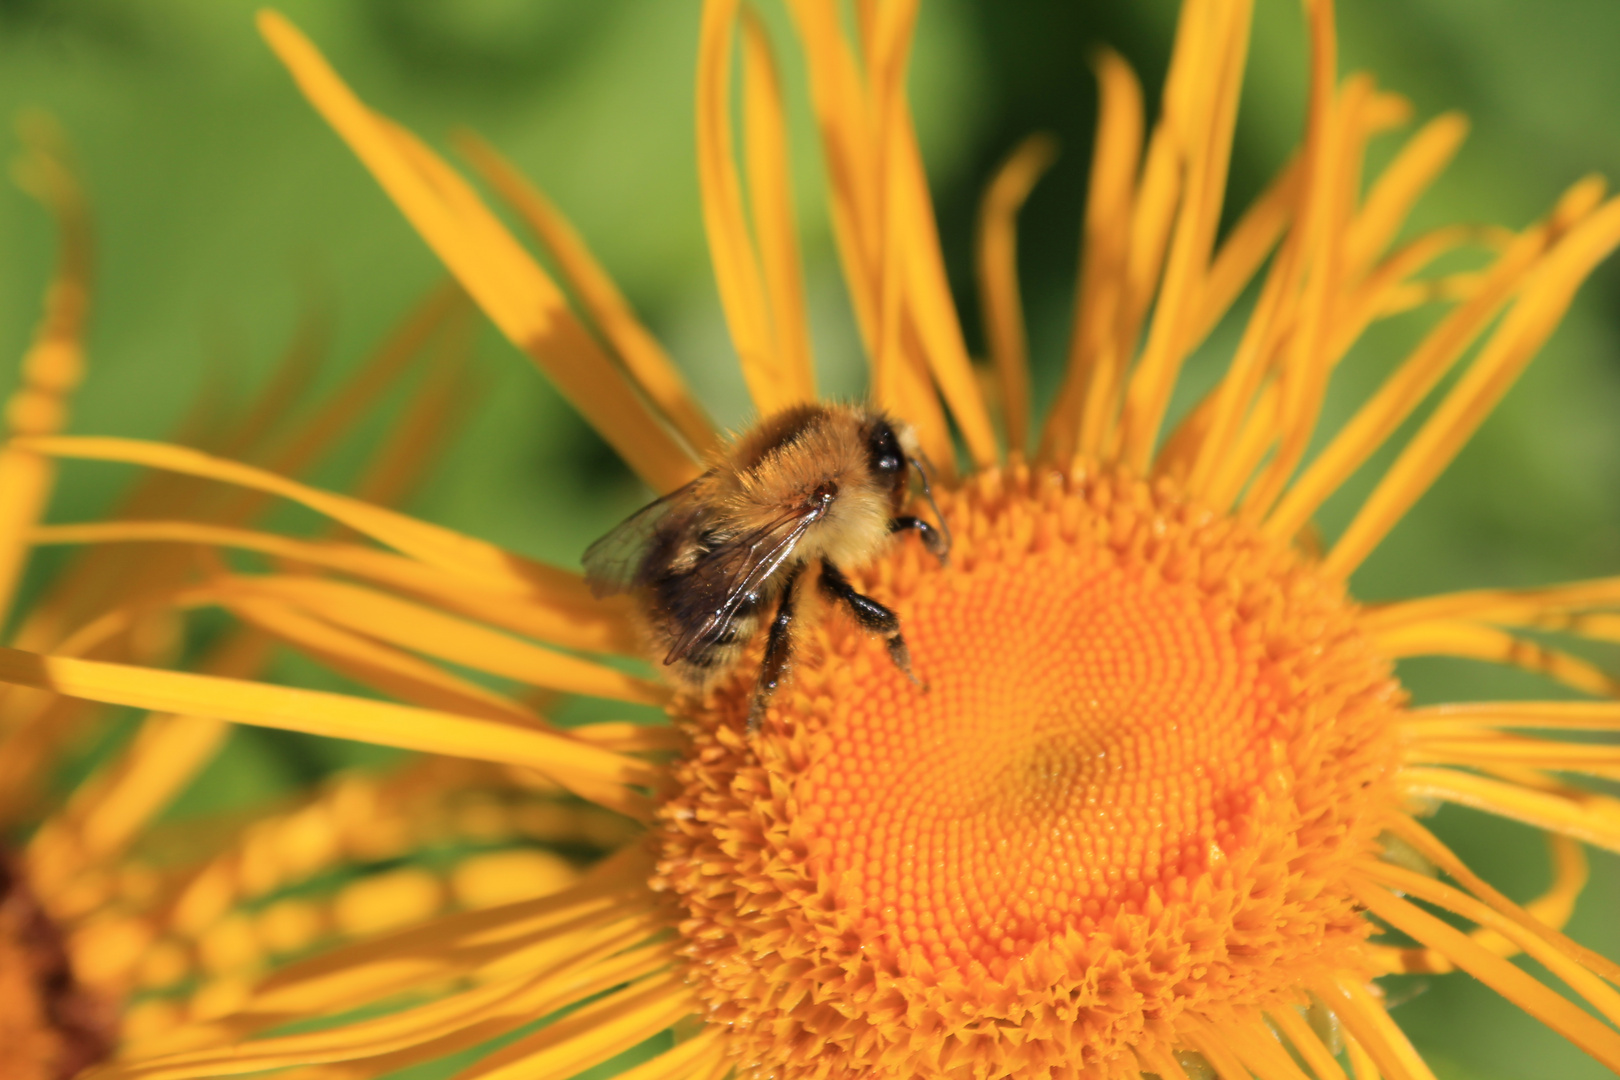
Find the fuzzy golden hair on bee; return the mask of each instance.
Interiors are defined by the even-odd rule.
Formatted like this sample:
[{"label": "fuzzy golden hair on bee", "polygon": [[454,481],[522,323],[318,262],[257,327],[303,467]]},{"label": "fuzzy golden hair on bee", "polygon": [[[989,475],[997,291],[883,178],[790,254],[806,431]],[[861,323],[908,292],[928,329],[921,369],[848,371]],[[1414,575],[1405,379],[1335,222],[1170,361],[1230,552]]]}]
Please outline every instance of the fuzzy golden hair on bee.
[{"label": "fuzzy golden hair on bee", "polygon": [[653,655],[676,684],[698,691],[729,670],[763,625],[769,628],[750,726],[790,667],[799,592],[812,585],[836,606],[842,605],[864,628],[885,638],[894,661],[910,676],[909,658],[896,614],[853,589],[844,573],[878,556],[897,532],[914,531],[943,561],[949,548],[949,531],[935,508],[935,524],[904,513],[914,473],[928,498],[928,476],[910,428],[880,411],[863,405],[818,403],[798,406],[773,414],[729,441],[710,461],[708,470],[691,483],[640,510],[585,551],[586,578],[598,595],[627,591],[634,596]]}]

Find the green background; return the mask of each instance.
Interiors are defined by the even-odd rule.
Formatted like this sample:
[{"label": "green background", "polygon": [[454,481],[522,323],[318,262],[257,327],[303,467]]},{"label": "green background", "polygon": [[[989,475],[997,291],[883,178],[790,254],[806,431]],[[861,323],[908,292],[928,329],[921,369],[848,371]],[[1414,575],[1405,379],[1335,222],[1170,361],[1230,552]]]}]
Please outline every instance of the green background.
[{"label": "green background", "polygon": [[[76,148],[97,215],[98,267],[89,379],[75,405],[74,432],[160,437],[171,431],[212,371],[244,396],[267,375],[313,291],[336,313],[333,358],[321,380],[333,384],[442,273],[434,258],[293,87],[253,32],[252,5],[234,0],[0,0],[0,114],[40,104],[59,116]],[[366,99],[440,147],[454,125],[473,126],[539,182],[573,219],[724,424],[749,418],[705,253],[692,154],[692,82],[699,4],[694,0],[300,0],[283,6]],[[1001,156],[1034,129],[1058,134],[1064,155],[1033,196],[1020,231],[1037,387],[1053,386],[1067,321],[1095,93],[1085,58],[1094,44],[1114,44],[1153,87],[1163,71],[1176,6],[1167,0],[1127,4],[926,0],[911,87],[951,268],[974,346],[979,335],[966,276],[977,196]],[[1461,107],[1475,122],[1468,144],[1415,216],[1418,226],[1460,219],[1523,226],[1587,171],[1620,176],[1620,67],[1612,63],[1620,6],[1601,0],[1534,5],[1497,0],[1360,0],[1340,12],[1342,69],[1367,69],[1415,102],[1419,118]],[[1589,282],[1567,324],[1462,456],[1355,577],[1358,596],[1375,599],[1474,586],[1527,585],[1620,570],[1620,337],[1612,266]],[[486,329],[480,342],[478,409],[411,509],[515,549],[571,565],[584,545],[642,497],[620,464],[517,353]],[[1598,1065],[1463,975],[1434,979],[1395,1014],[1443,1077],[1530,1078],[1603,1076]],[[1254,193],[1299,138],[1305,70],[1301,18],[1293,0],[1259,0],[1232,183],[1234,207]],[[797,55],[783,35],[810,299],[824,387],[851,393],[861,369],[829,238]],[[49,222],[33,203],[9,186],[0,192],[0,357],[21,356],[54,253]],[[266,794],[346,758],[331,746],[246,732],[189,803]],[[1526,830],[1447,810],[1437,826],[1478,869],[1522,898],[1545,882],[1539,844]],[[1419,702],[1537,692],[1534,681],[1473,664],[1429,662],[1402,669]],[[1327,420],[1343,418],[1400,356],[1422,319],[1378,329],[1353,355],[1335,384]],[[1601,853],[1570,932],[1612,955],[1620,954],[1620,859]],[[52,512],[57,520],[80,520],[104,510],[127,475],[114,468],[70,466]],[[1327,536],[1346,523],[1365,477],[1322,514]],[[355,445],[320,476],[339,484],[360,453]]]}]

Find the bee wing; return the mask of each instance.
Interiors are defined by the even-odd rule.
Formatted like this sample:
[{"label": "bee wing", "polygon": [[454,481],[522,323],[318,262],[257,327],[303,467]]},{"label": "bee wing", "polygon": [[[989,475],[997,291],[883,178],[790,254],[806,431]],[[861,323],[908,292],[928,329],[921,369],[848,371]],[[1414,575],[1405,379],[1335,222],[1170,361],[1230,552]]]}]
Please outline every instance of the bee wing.
[{"label": "bee wing", "polygon": [[582,557],[586,581],[595,596],[600,598],[627,591],[636,586],[647,552],[661,525],[680,505],[699,480],[695,480],[655,500],[634,513],[587,548]]},{"label": "bee wing", "polygon": [[822,516],[820,509],[795,509],[770,523],[720,546],[706,555],[695,572],[707,579],[704,591],[713,598],[709,616],[700,622],[694,620],[684,634],[672,644],[664,660],[667,666],[690,656],[700,645],[722,633],[746,598],[757,590],[791,555],[810,526]]}]

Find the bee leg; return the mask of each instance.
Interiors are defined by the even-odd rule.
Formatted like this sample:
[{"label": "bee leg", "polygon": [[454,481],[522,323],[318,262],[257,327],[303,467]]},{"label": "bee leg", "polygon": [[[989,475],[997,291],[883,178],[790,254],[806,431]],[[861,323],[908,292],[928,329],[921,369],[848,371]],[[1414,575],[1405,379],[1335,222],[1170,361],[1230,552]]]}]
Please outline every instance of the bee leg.
[{"label": "bee leg", "polygon": [[883,636],[892,660],[914,685],[925,688],[912,671],[908,649],[902,636],[898,617],[885,606],[856,591],[843,573],[827,559],[821,561],[820,588],[830,597],[846,606],[859,624],[868,631]]},{"label": "bee leg", "polygon": [[793,648],[793,633],[795,590],[798,569],[793,569],[786,578],[777,612],[770,626],[762,666],[747,721],[747,729],[750,734],[757,732],[768,702],[787,672]]},{"label": "bee leg", "polygon": [[889,523],[889,532],[894,533],[910,530],[916,531],[927,550],[937,558],[942,565],[948,565],[949,542],[941,531],[923,519],[908,514],[893,518]]}]

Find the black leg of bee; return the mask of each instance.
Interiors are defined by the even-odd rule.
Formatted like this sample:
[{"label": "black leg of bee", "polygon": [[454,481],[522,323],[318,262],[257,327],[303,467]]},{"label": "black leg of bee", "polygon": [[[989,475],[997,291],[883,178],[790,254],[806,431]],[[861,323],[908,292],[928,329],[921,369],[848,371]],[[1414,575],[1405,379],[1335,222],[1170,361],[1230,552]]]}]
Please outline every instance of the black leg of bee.
[{"label": "black leg of bee", "polygon": [[922,685],[912,672],[908,650],[901,633],[899,619],[892,611],[876,601],[856,591],[843,573],[827,559],[821,562],[820,587],[831,598],[844,604],[864,629],[884,637],[891,657],[898,668],[916,685]]},{"label": "black leg of bee", "polygon": [[794,568],[785,580],[777,612],[770,626],[762,666],[747,721],[747,729],[750,734],[757,731],[767,705],[787,671],[793,648],[793,634],[795,586],[799,570]]},{"label": "black leg of bee", "polygon": [[916,531],[927,550],[939,559],[942,565],[948,564],[948,542],[942,532],[923,519],[909,515],[902,515],[892,519],[889,524],[890,533],[895,533],[910,530]]}]

